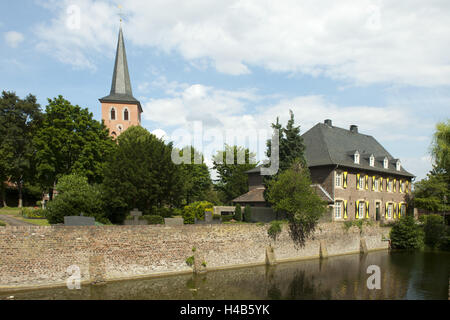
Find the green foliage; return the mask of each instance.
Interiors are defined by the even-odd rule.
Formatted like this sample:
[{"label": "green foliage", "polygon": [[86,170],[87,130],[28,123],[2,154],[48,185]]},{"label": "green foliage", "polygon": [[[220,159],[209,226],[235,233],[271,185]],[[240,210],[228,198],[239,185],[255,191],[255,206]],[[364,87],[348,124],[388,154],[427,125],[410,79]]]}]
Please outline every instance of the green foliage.
[{"label": "green foliage", "polygon": [[[251,152],[246,148],[238,146],[233,146],[225,145],[225,150],[219,151],[217,153],[213,158],[213,168],[218,172],[218,179],[215,188],[224,195],[224,202],[229,203],[237,197],[247,192],[248,192],[248,176],[245,172],[255,167],[256,165],[255,154]],[[229,156],[232,161],[227,160]],[[238,163],[243,162],[243,165]]]},{"label": "green foliage", "polygon": [[281,232],[282,230],[283,221],[277,220],[275,220],[270,222],[270,226],[268,229],[268,236],[275,241]]},{"label": "green foliage", "polygon": [[36,150],[36,163],[37,175],[42,185],[51,191],[57,181],[64,175],[75,174],[86,177],[90,183],[101,183],[103,175],[103,162],[109,157],[116,144],[110,138],[107,128],[100,122],[92,118],[93,114],[77,105],[74,106],[60,95],[52,100],[48,98],[48,103],[42,124],[33,139],[33,143]]},{"label": "green foliage", "polygon": [[358,220],[353,220],[345,221],[343,224],[345,230],[348,231],[351,227],[355,226],[359,228],[361,233],[363,230],[363,225],[365,224],[369,226],[372,226],[374,222],[369,219],[360,219]]},{"label": "green foliage", "polygon": [[64,221],[64,216],[79,216],[82,212],[84,216],[95,217],[96,220],[101,221],[104,216],[104,206],[100,189],[97,185],[94,186],[89,184],[87,179],[88,178],[74,174],[61,177],[56,187],[58,194],[53,200],[48,203],[46,211],[46,216],[50,224],[63,223]]},{"label": "green foliage", "polygon": [[444,218],[439,215],[431,214],[426,216],[425,222],[423,227],[425,235],[424,241],[426,245],[434,248],[438,247],[440,243],[446,235],[446,227],[444,224]]},{"label": "green foliage", "polygon": [[204,158],[202,154],[197,151],[194,147],[188,146],[179,151],[180,157],[183,157],[184,162],[180,166],[183,176],[184,186],[183,190],[185,203],[189,204],[192,202],[207,199],[212,187],[212,182],[209,170],[207,166],[204,162]]},{"label": "green foliage", "polygon": [[1,221],[0,221],[0,227],[3,227],[7,225],[3,222]]},{"label": "green foliage", "polygon": [[171,143],[167,144],[140,126],[132,126],[118,137],[118,144],[113,153],[107,160],[105,164],[103,187],[108,210],[108,217],[111,221],[120,223],[131,209],[138,208],[144,212],[149,212],[154,207],[179,207],[183,198],[183,176],[180,167],[172,162],[171,157],[173,147]]},{"label": "green foliage", "polygon": [[164,218],[162,216],[158,215],[144,215],[143,214],[142,219],[147,221],[149,225],[156,224],[164,224]]},{"label": "green foliage", "polygon": [[447,119],[446,122],[441,122],[437,123],[436,128],[436,132],[434,133],[431,153],[435,162],[435,166],[445,172],[447,173],[447,178],[450,173],[450,119]]},{"label": "green foliage", "polygon": [[[279,168],[280,172],[281,172],[290,168],[294,162],[300,162],[302,166],[306,167],[306,161],[304,157],[305,146],[302,137],[300,133],[300,126],[295,126],[294,113],[289,109],[290,117],[285,128],[279,123],[279,118],[276,119],[276,123],[272,123],[272,128],[279,131]],[[271,140],[267,140],[267,149],[266,154],[270,159],[271,155]]]},{"label": "green foliage", "polygon": [[222,222],[228,222],[232,220],[233,220],[234,216],[233,218],[233,215],[223,215],[221,216]]},{"label": "green foliage", "polygon": [[201,265],[204,267],[208,266],[207,265],[206,261],[203,261]]},{"label": "green foliage", "polygon": [[393,226],[390,232],[391,244],[392,248],[397,249],[417,249],[423,247],[423,232],[420,226],[416,222],[413,217],[409,216],[402,216]]},{"label": "green foliage", "polygon": [[251,211],[251,207],[248,205],[246,205],[244,209],[243,220],[246,222],[251,222],[252,220]]},{"label": "green foliage", "polygon": [[212,203],[205,201],[199,201],[192,203],[184,207],[183,217],[185,225],[186,224],[194,224],[195,222],[195,217],[199,220],[204,220],[204,215],[206,210],[211,210],[212,212],[213,205]]},{"label": "green foliage", "polygon": [[191,256],[186,259],[186,264],[191,267],[194,265],[195,261],[195,260],[194,256]]},{"label": "green foliage", "polygon": [[21,213],[22,217],[27,218],[33,219],[40,218],[45,218],[46,214],[46,210],[39,208],[33,208],[25,207],[21,209]]},{"label": "green foliage", "polygon": [[41,123],[42,119],[42,115],[39,104],[37,104],[35,95],[28,95],[25,99],[21,99],[13,92],[9,92],[3,91],[0,100],[0,166],[1,196],[5,205],[5,187],[3,182],[8,180],[16,184],[18,189],[18,203],[20,208],[22,205],[22,190],[25,182],[29,182],[34,180],[35,172],[34,174],[35,150],[31,142]]},{"label": "green foliage", "polygon": [[237,204],[235,207],[234,219],[237,221],[242,221],[242,210],[240,204]]},{"label": "green foliage", "polygon": [[306,239],[313,233],[320,218],[326,211],[326,204],[315,192],[310,186],[311,182],[307,168],[302,166],[301,161],[297,161],[290,168],[281,173],[269,183],[267,196],[275,211],[282,213],[286,212],[289,223],[289,229],[291,237],[298,246],[304,246]]},{"label": "green foliage", "polygon": [[414,199],[414,203],[415,207],[424,209],[433,212],[441,212],[450,211],[450,191],[448,182],[449,178],[447,174],[432,172],[426,175],[428,177],[416,183],[415,184]]}]

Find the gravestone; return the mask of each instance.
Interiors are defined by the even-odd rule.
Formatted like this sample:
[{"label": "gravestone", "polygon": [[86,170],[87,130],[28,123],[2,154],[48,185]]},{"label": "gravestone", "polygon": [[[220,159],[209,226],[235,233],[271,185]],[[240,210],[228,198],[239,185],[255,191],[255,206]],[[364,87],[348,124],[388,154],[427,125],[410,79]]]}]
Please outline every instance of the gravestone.
[{"label": "gravestone", "polygon": [[211,211],[205,211],[204,220],[206,224],[211,224],[213,220],[213,215]]},{"label": "gravestone", "polygon": [[133,224],[135,225],[139,225],[139,217],[142,216],[142,212],[140,211],[136,208],[134,209],[130,212],[130,214],[133,218],[134,216]]},{"label": "gravestone", "polygon": [[95,226],[95,219],[94,217],[78,216],[65,216],[64,219],[64,225],[67,226]]}]

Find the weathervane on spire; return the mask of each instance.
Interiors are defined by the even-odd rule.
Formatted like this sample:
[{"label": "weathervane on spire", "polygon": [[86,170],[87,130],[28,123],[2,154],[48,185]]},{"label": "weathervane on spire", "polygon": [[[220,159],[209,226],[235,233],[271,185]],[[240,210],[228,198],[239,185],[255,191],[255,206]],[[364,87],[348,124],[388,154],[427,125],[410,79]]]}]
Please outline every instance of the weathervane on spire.
[{"label": "weathervane on spire", "polygon": [[123,13],[122,8],[123,8],[121,4],[118,5],[119,11],[120,24],[122,24],[124,14]]}]

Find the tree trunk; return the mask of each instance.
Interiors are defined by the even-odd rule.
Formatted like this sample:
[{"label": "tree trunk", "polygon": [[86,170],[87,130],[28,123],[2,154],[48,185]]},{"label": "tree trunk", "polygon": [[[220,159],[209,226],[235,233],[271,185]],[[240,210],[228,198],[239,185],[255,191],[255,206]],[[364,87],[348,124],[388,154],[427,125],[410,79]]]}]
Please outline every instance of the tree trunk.
[{"label": "tree trunk", "polygon": [[17,196],[19,197],[18,200],[18,207],[21,208],[22,208],[22,183],[20,182],[17,183],[18,191],[19,195]]},{"label": "tree trunk", "polygon": [[5,189],[5,185],[3,181],[0,182],[1,183],[0,187],[1,191],[0,190],[1,202],[3,207],[7,207],[6,198]]}]

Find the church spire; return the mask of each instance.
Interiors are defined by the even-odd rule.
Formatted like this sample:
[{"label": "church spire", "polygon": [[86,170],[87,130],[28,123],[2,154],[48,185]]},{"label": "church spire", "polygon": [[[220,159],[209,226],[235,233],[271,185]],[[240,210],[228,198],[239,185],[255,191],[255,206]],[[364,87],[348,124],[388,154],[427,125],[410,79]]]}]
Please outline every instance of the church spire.
[{"label": "church spire", "polygon": [[113,95],[119,94],[120,95],[126,95],[133,98],[130,79],[129,73],[123,36],[122,27],[120,27],[116,53],[115,63],[110,94]]},{"label": "church spire", "polygon": [[109,95],[100,99],[101,102],[114,102],[133,103],[137,103],[141,113],[142,109],[139,101],[133,97],[130,78],[123,35],[122,26],[120,26],[117,45],[115,62],[112,79],[111,90]]}]

